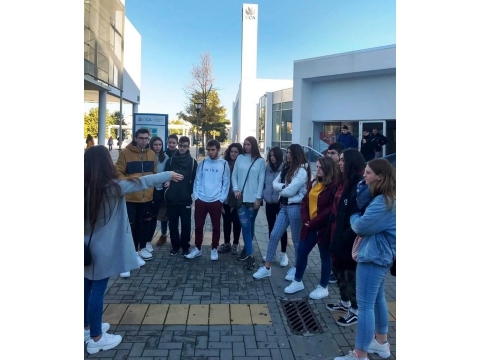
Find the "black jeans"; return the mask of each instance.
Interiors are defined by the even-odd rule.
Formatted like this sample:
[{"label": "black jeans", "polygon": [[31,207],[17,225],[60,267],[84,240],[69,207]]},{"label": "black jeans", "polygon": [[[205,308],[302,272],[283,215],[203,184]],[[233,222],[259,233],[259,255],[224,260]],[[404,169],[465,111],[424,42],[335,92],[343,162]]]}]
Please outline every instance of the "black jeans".
[{"label": "black jeans", "polygon": [[157,216],[161,205],[164,200],[163,193],[164,195],[164,189],[158,190],[154,187],[154,193],[153,200],[150,204],[150,209],[149,207],[147,216],[151,217],[151,220],[147,221],[147,225],[146,234],[147,241],[151,241],[155,233],[157,222]]},{"label": "black jeans", "polygon": [[147,215],[149,207],[151,206],[151,202],[139,203],[130,202],[126,202],[128,216],[135,248],[136,251],[140,250],[146,247],[146,242],[149,241],[148,236],[148,229],[149,221],[144,220]]},{"label": "black jeans", "polygon": [[341,297],[341,301],[342,300],[346,302],[350,300],[352,308],[358,309],[357,301],[356,296],[356,270],[347,269],[340,266],[334,264],[332,270],[334,275],[337,280],[337,285],[338,285]]},{"label": "black jeans", "polygon": [[223,204],[224,213],[222,213],[223,221],[224,243],[230,243],[230,237],[233,223],[233,245],[239,245],[239,239],[241,231],[241,226],[240,221],[238,217],[237,209],[235,208],[231,211],[232,208],[227,204]]},{"label": "black jeans", "polygon": [[[272,231],[278,214],[280,210],[280,204],[278,203],[266,203],[265,208],[268,225],[269,231],[269,238],[270,236]],[[287,232],[285,231],[281,238],[281,252],[285,253],[287,249]]]},{"label": "black jeans", "polygon": [[[184,205],[173,205],[169,204],[167,210],[168,217],[169,221],[168,222],[170,233],[170,237],[173,249],[178,251],[181,247],[183,251],[187,251],[190,247],[191,223],[191,205],[188,206]],[[179,234],[178,225],[179,227],[179,218],[181,222],[181,234]]]}]

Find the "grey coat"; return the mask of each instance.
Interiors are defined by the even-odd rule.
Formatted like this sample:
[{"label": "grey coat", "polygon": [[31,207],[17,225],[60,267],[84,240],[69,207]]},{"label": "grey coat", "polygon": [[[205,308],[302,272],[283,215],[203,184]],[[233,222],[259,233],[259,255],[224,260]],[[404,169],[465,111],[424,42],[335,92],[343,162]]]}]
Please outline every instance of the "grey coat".
[{"label": "grey coat", "polygon": [[279,192],[274,190],[272,184],[276,177],[282,172],[284,165],[283,161],[279,168],[276,172],[273,172],[271,168],[269,163],[266,164],[264,185],[263,197],[266,203],[279,203]]},{"label": "grey coat", "polygon": [[[84,277],[90,280],[101,280],[128,271],[139,268],[137,254],[135,250],[126,207],[125,194],[141,191],[161,183],[171,180],[171,172],[165,172],[161,173],[149,175],[141,177],[136,181],[118,180],[121,190],[121,194],[119,198],[114,198],[112,194],[109,199],[112,204],[112,215],[109,221],[105,224],[105,220],[102,209],[101,211],[90,242],[90,250],[92,255],[93,261],[92,265],[84,267]],[[84,243],[88,246],[91,230],[88,221],[84,221]],[[107,213],[106,219],[110,218]]]}]

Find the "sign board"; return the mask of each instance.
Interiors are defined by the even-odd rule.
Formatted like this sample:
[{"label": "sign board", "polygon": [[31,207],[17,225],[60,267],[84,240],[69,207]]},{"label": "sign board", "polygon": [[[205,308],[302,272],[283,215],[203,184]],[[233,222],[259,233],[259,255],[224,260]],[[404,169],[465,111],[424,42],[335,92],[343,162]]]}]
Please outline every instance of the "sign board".
[{"label": "sign board", "polygon": [[148,129],[150,138],[158,136],[162,139],[165,145],[168,134],[168,114],[162,114],[140,113],[133,113],[133,125],[132,123],[133,130],[133,137],[137,129]]}]

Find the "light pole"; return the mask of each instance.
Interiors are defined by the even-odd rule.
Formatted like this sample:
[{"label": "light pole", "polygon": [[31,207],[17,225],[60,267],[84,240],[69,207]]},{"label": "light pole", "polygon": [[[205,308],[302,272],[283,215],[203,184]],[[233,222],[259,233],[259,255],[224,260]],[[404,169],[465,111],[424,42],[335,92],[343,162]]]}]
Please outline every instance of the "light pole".
[{"label": "light pole", "polygon": [[202,107],[202,103],[201,102],[197,102],[195,103],[195,107],[197,114],[197,125],[196,142],[196,158],[198,161],[198,151],[199,153],[198,146],[198,135],[199,123],[199,119],[200,111]]}]

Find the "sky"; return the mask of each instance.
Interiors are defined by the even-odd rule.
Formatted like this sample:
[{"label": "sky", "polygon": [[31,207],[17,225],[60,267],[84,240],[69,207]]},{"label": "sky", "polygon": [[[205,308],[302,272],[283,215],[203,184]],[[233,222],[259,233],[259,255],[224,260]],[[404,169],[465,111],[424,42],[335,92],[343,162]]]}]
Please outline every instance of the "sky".
[{"label": "sky", "polygon": [[[168,1],[156,0],[125,0],[126,16],[141,35],[142,49],[141,101],[138,112],[168,114],[170,120],[177,118],[177,113],[184,110],[187,99],[183,89],[189,82],[192,67],[200,62],[200,55],[209,52],[213,63],[213,73],[216,80],[214,85],[218,90],[221,103],[227,110],[227,118],[231,120],[231,109],[238,90],[241,73],[241,38],[242,26],[241,11],[243,2],[235,0],[206,0],[199,2],[183,0]],[[293,79],[293,61],[309,58],[387,45],[396,44],[396,4],[393,0],[345,1],[304,0],[300,1],[285,0],[281,1],[266,0],[256,2],[258,11],[257,78]],[[118,110],[118,106],[108,105],[109,110]],[[85,112],[93,105],[85,104]],[[126,116],[131,109],[129,105],[125,111]]]}]

